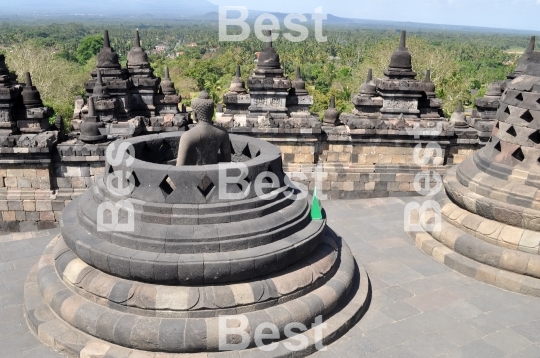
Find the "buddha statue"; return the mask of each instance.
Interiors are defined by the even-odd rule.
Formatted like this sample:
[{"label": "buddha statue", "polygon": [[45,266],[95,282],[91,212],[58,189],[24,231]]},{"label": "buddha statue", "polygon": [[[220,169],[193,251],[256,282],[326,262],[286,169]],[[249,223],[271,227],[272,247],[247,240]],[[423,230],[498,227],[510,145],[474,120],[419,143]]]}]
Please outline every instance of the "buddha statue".
[{"label": "buddha statue", "polygon": [[206,91],[202,91],[198,97],[192,101],[192,107],[198,121],[196,126],[191,129],[181,136],[179,146],[177,162],[177,166],[192,165],[208,165],[217,164],[220,162],[231,162],[231,149],[229,136],[226,130],[213,125],[212,120],[215,104]]}]

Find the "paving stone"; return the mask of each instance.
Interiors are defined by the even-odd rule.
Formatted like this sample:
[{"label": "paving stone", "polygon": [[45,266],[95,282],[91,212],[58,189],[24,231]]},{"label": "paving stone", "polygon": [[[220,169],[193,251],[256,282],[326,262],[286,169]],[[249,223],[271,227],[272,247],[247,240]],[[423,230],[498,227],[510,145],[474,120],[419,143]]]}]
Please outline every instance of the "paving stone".
[{"label": "paving stone", "polygon": [[528,307],[521,306],[519,307],[513,307],[506,309],[497,309],[487,314],[505,326],[512,326],[526,323],[531,322],[536,320],[540,320],[537,310],[536,312],[528,309]]},{"label": "paving stone", "polygon": [[2,320],[0,323],[0,336],[3,339],[9,338],[11,336],[21,334],[29,330],[26,321],[24,317],[20,317],[13,320]]},{"label": "paving stone", "polygon": [[393,319],[399,321],[407,318],[421,313],[421,311],[411,306],[404,302],[396,302],[396,303],[380,308],[380,312]]},{"label": "paving stone", "polygon": [[514,330],[518,333],[526,338],[530,341],[534,343],[540,343],[540,321],[535,321],[527,323],[523,324],[519,324],[511,328]]},{"label": "paving stone", "polygon": [[400,286],[415,295],[419,295],[437,290],[438,289],[443,288],[434,280],[427,280],[423,278],[421,279],[412,281],[401,284]]},{"label": "paving stone", "polygon": [[483,334],[481,331],[463,322],[460,322],[454,325],[442,328],[443,329],[438,330],[439,333],[453,343],[459,346],[463,346],[481,338]]},{"label": "paving stone", "polygon": [[447,306],[454,302],[459,300],[459,298],[451,293],[451,289],[443,288],[434,291],[415,296],[405,300],[405,302],[418,309],[422,311],[427,311]]},{"label": "paving stone", "polygon": [[412,269],[408,267],[403,268],[398,270],[385,272],[380,275],[379,274],[379,278],[385,282],[390,285],[397,285],[416,280],[423,277],[422,275]]},{"label": "paving stone", "polygon": [[451,272],[451,269],[443,265],[434,265],[431,263],[427,264],[417,266],[413,266],[412,269],[423,275],[424,277],[428,277],[437,275],[445,273]]},{"label": "paving stone", "polygon": [[387,260],[364,264],[366,271],[378,276],[383,273],[398,270],[406,267],[404,264],[395,259]]},{"label": "paving stone", "polygon": [[387,288],[381,289],[380,292],[388,297],[394,301],[401,301],[408,298],[413,296],[413,294],[402,287],[395,285],[397,286],[392,286]]},{"label": "paving stone", "polygon": [[37,358],[35,357],[44,358],[59,358],[64,356],[57,352],[56,352],[49,348],[43,345],[37,347],[25,350],[23,350],[21,356],[24,358]]},{"label": "paving stone", "polygon": [[387,316],[379,311],[369,311],[362,319],[357,326],[363,331],[369,331],[385,325],[393,323],[395,320]]},{"label": "paving stone", "polygon": [[506,358],[537,358],[539,355],[540,350],[540,346],[533,344],[531,344],[523,348],[516,352],[506,356]]},{"label": "paving stone", "polygon": [[399,345],[394,347],[393,347],[380,352],[379,353],[372,356],[374,358],[387,358],[391,357],[408,358],[414,358],[421,357],[408,347],[404,345]]},{"label": "paving stone", "polygon": [[379,291],[376,291],[372,293],[372,299],[370,305],[370,310],[368,311],[375,311],[381,308],[394,302],[394,301],[387,296],[383,294]]},{"label": "paving stone", "polygon": [[507,328],[491,334],[483,338],[486,342],[496,347],[501,350],[507,354],[514,353],[531,344],[529,340],[519,334],[515,331],[510,328]]},{"label": "paving stone", "polygon": [[407,320],[403,320],[376,328],[365,333],[365,336],[372,341],[379,347],[388,347],[395,346],[415,338],[421,335],[423,331],[421,327],[419,326],[410,325]]},{"label": "paving stone", "polygon": [[446,313],[455,318],[459,320],[465,320],[476,317],[484,313],[482,311],[469,303],[465,301],[457,301],[441,309]]},{"label": "paving stone", "polygon": [[6,338],[2,337],[0,340],[0,351],[4,357],[8,358],[22,357],[22,351],[42,346],[42,345],[33,334],[29,330],[27,332],[17,335]]},{"label": "paving stone", "polygon": [[[499,297],[495,297],[491,295],[483,295],[474,297],[465,300],[474,306],[485,312],[490,312],[497,309],[502,310],[513,307],[509,300],[502,299]],[[498,302],[501,305],[497,305]]]},{"label": "paving stone", "polygon": [[[328,349],[324,351],[318,351],[314,353],[311,357],[314,358],[340,358],[339,356],[330,349]],[[335,343],[337,344],[339,341]]]},{"label": "paving stone", "polygon": [[361,337],[356,337],[347,339],[336,343],[330,346],[330,351],[334,353],[337,357],[342,358],[346,358],[367,357],[381,350],[373,342],[364,336],[359,336]]},{"label": "paving stone", "polygon": [[456,349],[458,346],[451,342],[446,338],[439,333],[429,332],[415,339],[409,341],[404,344],[417,354],[422,357],[436,357],[441,355],[442,353],[449,352]]},{"label": "paving stone", "polygon": [[506,355],[503,351],[488,343],[483,340],[476,340],[465,345],[453,351],[448,353],[449,358],[450,357],[475,358],[482,357],[496,358],[503,357]]}]

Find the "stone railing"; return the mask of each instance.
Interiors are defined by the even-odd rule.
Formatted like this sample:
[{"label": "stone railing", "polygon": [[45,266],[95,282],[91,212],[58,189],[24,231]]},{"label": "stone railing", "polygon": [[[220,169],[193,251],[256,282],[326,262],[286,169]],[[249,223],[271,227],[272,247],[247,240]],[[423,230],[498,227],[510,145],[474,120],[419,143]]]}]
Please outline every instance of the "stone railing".
[{"label": "stone railing", "polygon": [[[320,193],[331,199],[353,199],[369,197],[402,196],[418,195],[413,184],[416,174],[426,170],[435,171],[442,175],[449,167],[462,161],[480,147],[475,140],[464,140],[454,136],[415,139],[411,136],[395,139],[380,135],[359,135],[344,132],[336,134],[338,127],[328,131],[323,126],[323,130],[298,130],[280,131],[258,128],[231,128],[233,155],[236,161],[243,161],[254,156],[257,170],[268,171],[268,164],[277,163],[280,156],[272,151],[268,162],[261,161],[264,156],[265,141],[277,146],[281,152],[284,170],[294,182],[305,185],[311,191],[316,185]],[[79,196],[94,183],[96,177],[110,170],[106,165],[106,148],[111,143],[88,144],[72,139],[48,148],[22,148],[16,150],[0,148],[0,211],[2,216],[0,231],[25,231],[55,227],[60,218],[61,211],[70,201]],[[145,162],[136,173],[137,179],[143,183],[145,167],[165,162],[174,164],[180,133],[169,133],[131,139],[135,149],[137,159]],[[424,145],[429,142],[437,143],[442,149],[441,165],[435,167],[427,165],[420,166],[415,163],[414,148],[419,144]],[[214,185],[220,184],[210,170],[208,177]],[[172,190],[166,179],[163,185],[165,192]],[[181,169],[175,169],[173,175],[181,175]],[[250,171],[248,181],[255,178]],[[209,189],[204,184],[201,190]],[[281,172],[274,172],[281,178]],[[258,149],[262,153],[257,157]]]}]

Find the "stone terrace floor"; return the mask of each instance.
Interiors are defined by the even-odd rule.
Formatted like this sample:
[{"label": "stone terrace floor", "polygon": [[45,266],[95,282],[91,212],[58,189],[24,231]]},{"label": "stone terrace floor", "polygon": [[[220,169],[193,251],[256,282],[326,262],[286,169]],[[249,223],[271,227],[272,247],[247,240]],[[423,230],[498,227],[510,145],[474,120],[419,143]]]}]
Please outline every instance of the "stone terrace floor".
[{"label": "stone terrace floor", "polygon": [[[540,357],[540,299],[509,292],[481,283],[455,272],[424,254],[403,231],[404,206],[415,198],[387,198],[349,201],[323,201],[329,219],[329,226],[346,239],[356,258],[363,263],[370,276],[373,288],[372,302],[368,312],[358,324],[326,351],[316,353],[313,358],[406,357],[514,357],[518,358]],[[12,358],[27,357],[63,357],[41,344],[27,328],[22,309],[23,285],[31,266],[35,264],[44,248],[59,231],[52,230],[32,233],[17,233],[0,237],[0,357]]]}]

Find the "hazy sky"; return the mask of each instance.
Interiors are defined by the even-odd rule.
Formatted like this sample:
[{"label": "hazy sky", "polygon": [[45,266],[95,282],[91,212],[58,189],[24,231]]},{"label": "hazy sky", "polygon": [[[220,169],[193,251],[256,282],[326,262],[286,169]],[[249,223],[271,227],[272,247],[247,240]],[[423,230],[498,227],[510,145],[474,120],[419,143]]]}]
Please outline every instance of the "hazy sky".
[{"label": "hazy sky", "polygon": [[210,0],[213,4],[229,6],[244,6],[256,10],[283,12],[287,13],[292,12],[314,12],[315,7],[322,6],[323,12],[345,17],[367,19],[461,25],[518,29],[540,31],[540,0],[275,0],[263,1],[241,0]]}]

